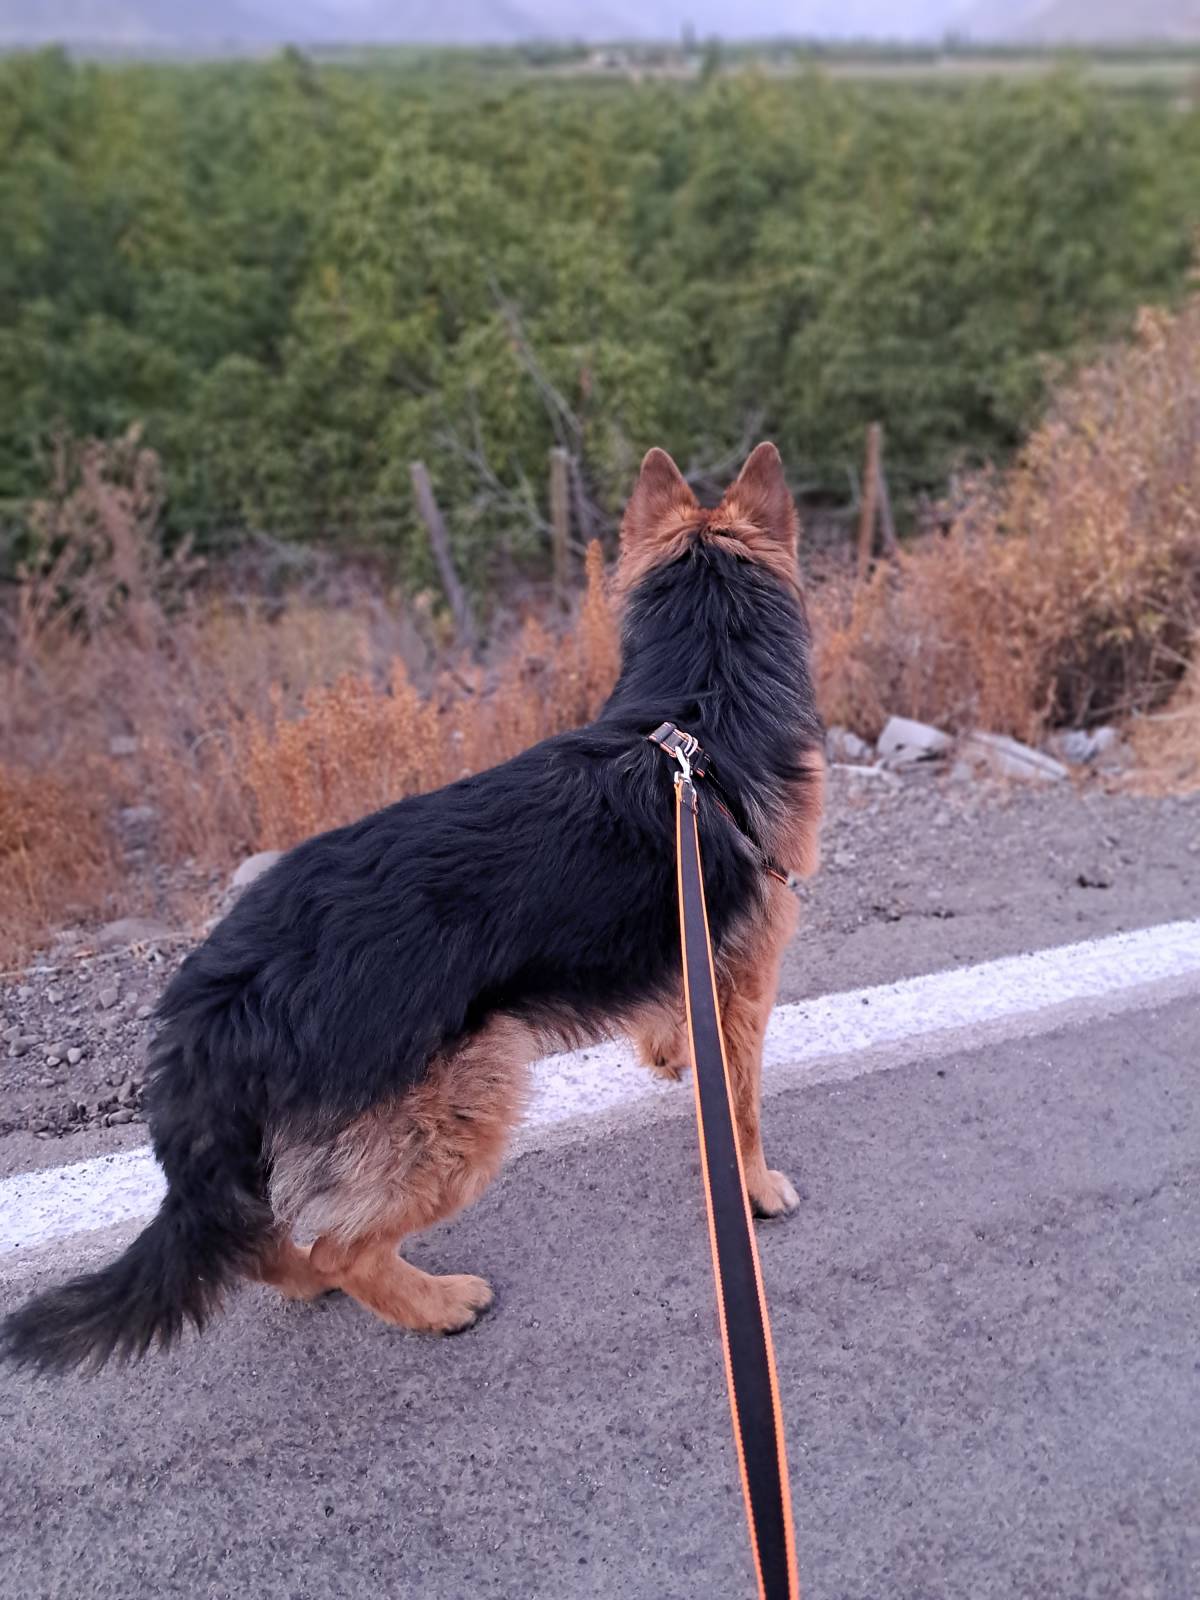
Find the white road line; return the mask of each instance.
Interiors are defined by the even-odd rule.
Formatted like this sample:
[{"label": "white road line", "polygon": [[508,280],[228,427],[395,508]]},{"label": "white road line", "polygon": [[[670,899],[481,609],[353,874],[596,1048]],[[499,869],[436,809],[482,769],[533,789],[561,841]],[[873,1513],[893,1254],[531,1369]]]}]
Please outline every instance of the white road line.
[{"label": "white road line", "polygon": [[[1183,980],[1200,991],[1200,920],[1179,922],[778,1007],[772,1019],[765,1048],[766,1088],[770,1093],[821,1076],[842,1076],[895,1063],[897,1047],[909,1047],[902,1059],[912,1059],[916,1042],[935,1054],[938,1039],[1012,1025],[1027,1033],[1051,1026],[1071,1008],[1127,1009],[1152,987]],[[0,1254],[30,1250],[56,1240],[150,1215],[162,1197],[163,1176],[148,1147],[0,1179]],[[535,1069],[534,1093],[522,1144],[536,1144],[551,1130],[671,1095],[672,1090],[634,1063],[627,1045],[607,1044],[545,1059]],[[879,1059],[890,1047],[894,1061]]]}]

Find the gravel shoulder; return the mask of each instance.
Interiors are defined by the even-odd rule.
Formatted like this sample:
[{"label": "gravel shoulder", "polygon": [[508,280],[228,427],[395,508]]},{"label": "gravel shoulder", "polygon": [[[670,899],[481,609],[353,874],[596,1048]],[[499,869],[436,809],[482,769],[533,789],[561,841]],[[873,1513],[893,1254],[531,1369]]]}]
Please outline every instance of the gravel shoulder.
[{"label": "gravel shoulder", "polygon": [[895,782],[836,770],[827,804],[821,872],[800,891],[804,904],[801,928],[785,959],[779,998],[793,1001],[1200,915],[1200,793],[1160,799],[1109,791],[1095,778],[1035,787],[958,780],[928,768]]},{"label": "gravel shoulder", "polygon": [[[1158,799],[1111,793],[1095,778],[1034,788],[973,779],[965,782],[936,769],[919,768],[901,778],[836,769],[831,778],[821,874],[801,889],[803,925],[785,960],[779,998],[792,1001],[1200,914],[1200,796]],[[195,937],[195,931],[130,920],[122,925],[68,932],[29,970],[0,984],[0,1174],[73,1161],[142,1141],[141,1090],[154,1001]]]}]

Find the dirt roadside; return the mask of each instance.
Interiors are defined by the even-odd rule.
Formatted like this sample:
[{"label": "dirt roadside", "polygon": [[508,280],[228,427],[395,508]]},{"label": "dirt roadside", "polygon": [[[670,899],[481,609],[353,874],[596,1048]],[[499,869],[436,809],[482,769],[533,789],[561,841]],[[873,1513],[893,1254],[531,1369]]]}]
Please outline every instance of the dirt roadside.
[{"label": "dirt roadside", "polygon": [[881,779],[836,772],[826,812],[821,872],[799,891],[804,902],[801,928],[786,957],[779,997],[796,1000],[1200,915],[1200,793],[1154,799],[1107,789],[1099,778],[1040,786],[960,781],[922,767],[893,788]]},{"label": "dirt roadside", "polygon": [[[821,875],[800,890],[803,925],[785,961],[779,998],[790,1001],[1200,914],[1200,794],[1161,800],[1107,792],[1098,779],[1031,788],[955,779],[920,768],[902,780],[841,770],[832,774]],[[194,938],[193,932],[134,923],[112,949],[96,949],[95,929],[69,932],[27,972],[0,984],[0,1174],[80,1159],[144,1140],[140,1099],[153,1002]]]}]

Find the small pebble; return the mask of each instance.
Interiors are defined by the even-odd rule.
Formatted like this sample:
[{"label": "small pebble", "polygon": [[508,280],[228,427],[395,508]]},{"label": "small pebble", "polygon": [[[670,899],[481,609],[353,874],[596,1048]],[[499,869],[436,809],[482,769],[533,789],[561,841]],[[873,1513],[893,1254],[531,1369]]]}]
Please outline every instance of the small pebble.
[{"label": "small pebble", "polygon": [[61,1004],[64,997],[62,990],[52,986],[47,989],[45,997],[48,1003],[55,1005]]},{"label": "small pebble", "polygon": [[99,1007],[106,1010],[116,1005],[119,998],[119,990],[114,986],[106,986],[99,991],[97,999]]},{"label": "small pebble", "polygon": [[109,1114],[106,1119],[107,1125],[121,1125],[131,1123],[134,1119],[134,1112],[129,1109],[120,1109]]},{"label": "small pebble", "polygon": [[73,1065],[79,1064],[83,1057],[83,1051],[77,1047],[72,1047],[67,1050],[66,1057],[68,1064]]},{"label": "small pebble", "polygon": [[146,1020],[153,1016],[154,1012],[154,1006],[147,1004],[143,1004],[137,1008],[136,1016],[140,1020]]}]

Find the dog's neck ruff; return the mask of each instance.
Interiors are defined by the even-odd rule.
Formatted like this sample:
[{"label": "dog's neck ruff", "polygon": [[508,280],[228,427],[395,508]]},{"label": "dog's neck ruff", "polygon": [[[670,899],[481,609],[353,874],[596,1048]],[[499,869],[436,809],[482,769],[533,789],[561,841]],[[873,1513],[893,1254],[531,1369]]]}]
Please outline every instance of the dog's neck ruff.
[{"label": "dog's neck ruff", "polygon": [[680,764],[682,774],[689,787],[694,778],[703,778],[714,791],[715,804],[733,827],[748,842],[766,874],[786,884],[791,882],[790,874],[768,854],[746,826],[735,817],[732,799],[721,786],[713,771],[713,763],[694,735],[688,734],[670,722],[664,722],[644,736]]}]

